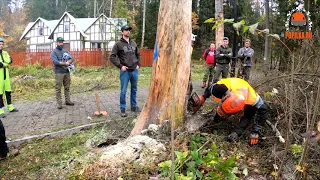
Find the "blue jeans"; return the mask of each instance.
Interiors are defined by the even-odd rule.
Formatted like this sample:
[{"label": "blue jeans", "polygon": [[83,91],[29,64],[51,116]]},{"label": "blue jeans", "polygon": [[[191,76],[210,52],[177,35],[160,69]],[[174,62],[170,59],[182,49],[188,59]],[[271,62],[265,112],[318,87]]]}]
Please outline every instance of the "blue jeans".
[{"label": "blue jeans", "polygon": [[131,91],[130,102],[131,108],[133,108],[137,107],[136,97],[137,89],[138,75],[138,71],[136,68],[135,70],[131,72],[129,71],[124,71],[124,72],[120,70],[120,81],[121,85],[120,100],[120,110],[125,110],[126,108],[126,94],[129,81],[130,81],[131,85]]}]

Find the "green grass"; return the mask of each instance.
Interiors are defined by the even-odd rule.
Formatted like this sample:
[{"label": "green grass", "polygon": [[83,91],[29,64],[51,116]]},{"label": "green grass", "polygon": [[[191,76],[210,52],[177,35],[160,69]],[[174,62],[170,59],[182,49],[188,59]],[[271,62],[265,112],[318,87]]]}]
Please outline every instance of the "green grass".
[{"label": "green grass", "polygon": [[80,171],[83,166],[96,160],[96,156],[86,157],[89,152],[85,145],[85,144],[89,137],[94,135],[99,129],[95,130],[93,129],[78,134],[54,138],[35,141],[24,145],[20,150],[20,154],[15,157],[10,157],[6,160],[0,162],[0,178],[9,179],[44,179],[48,178],[57,179],[64,179],[68,176],[72,176]]},{"label": "green grass", "polygon": [[[13,91],[13,98],[15,102],[19,101],[30,100],[37,100],[55,96],[55,82],[53,69],[49,67],[42,67],[38,64],[33,65],[28,65],[24,67],[10,67],[11,82]],[[113,66],[103,67],[86,67],[78,66],[75,73],[71,73],[71,93],[74,94],[81,93],[85,93],[96,90],[119,90],[120,85],[119,74],[120,76],[119,69]],[[146,87],[150,86],[150,82],[152,73],[152,67],[142,67],[139,72],[138,86],[142,87]],[[200,61],[195,61],[192,66],[192,80],[197,81],[202,79],[204,68],[204,62]],[[34,78],[26,79],[20,78],[24,75],[32,76]]]}]

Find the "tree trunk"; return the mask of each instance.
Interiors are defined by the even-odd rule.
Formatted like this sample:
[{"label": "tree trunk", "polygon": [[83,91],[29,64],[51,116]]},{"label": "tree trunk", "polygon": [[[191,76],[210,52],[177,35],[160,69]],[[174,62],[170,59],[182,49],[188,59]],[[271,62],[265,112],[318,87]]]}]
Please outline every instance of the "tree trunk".
[{"label": "tree trunk", "polygon": [[[265,37],[265,45],[264,60],[263,58],[264,62],[264,66],[263,71],[264,69],[264,74],[266,75],[269,68],[269,37],[267,34]],[[266,29],[269,29],[270,31],[269,15],[269,0],[265,0],[265,3],[266,17],[265,21],[266,25]]]},{"label": "tree trunk", "polygon": [[141,48],[145,47],[144,46],[144,42],[145,32],[145,19],[146,5],[146,0],[143,0],[143,20],[142,24],[143,22],[142,27],[142,33],[141,44]]},{"label": "tree trunk", "polygon": [[[218,21],[222,21],[224,20],[223,5],[223,0],[215,0],[215,20]],[[215,37],[216,43],[216,47],[219,47],[221,44],[223,40],[224,34],[224,24],[222,24],[216,27],[216,33]]]},{"label": "tree trunk", "polygon": [[112,16],[112,12],[113,4],[113,0],[110,0],[110,11],[109,18],[113,17]]},{"label": "tree trunk", "polygon": [[[161,124],[165,120],[171,120],[174,115],[174,126],[177,127],[182,124],[185,104],[185,99],[187,92],[190,70],[191,42],[191,12],[191,0],[161,0],[160,3],[157,28],[157,37],[155,51],[155,55],[157,51],[158,46],[158,55],[156,60],[153,64],[151,83],[148,96],[144,107],[130,135],[139,135],[143,129],[147,128],[149,124]],[[172,50],[174,50],[174,55],[172,59]],[[172,41],[174,40],[174,45],[172,46]],[[174,31],[171,26],[174,25]],[[175,113],[171,113],[173,109]],[[174,39],[172,38],[174,32]],[[175,79],[172,78],[174,75]],[[173,94],[173,89],[175,90]]]}]

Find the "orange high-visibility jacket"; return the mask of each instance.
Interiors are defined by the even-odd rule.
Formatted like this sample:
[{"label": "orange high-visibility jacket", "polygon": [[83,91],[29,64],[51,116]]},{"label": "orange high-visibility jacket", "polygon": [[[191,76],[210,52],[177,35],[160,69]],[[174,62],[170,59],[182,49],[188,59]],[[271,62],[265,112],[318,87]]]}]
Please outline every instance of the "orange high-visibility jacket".
[{"label": "orange high-visibility jacket", "polygon": [[[227,87],[229,91],[242,94],[245,98],[245,104],[247,105],[256,106],[258,109],[263,103],[263,102],[261,98],[250,85],[248,82],[242,79],[238,78],[224,78],[226,79],[222,79],[216,83],[219,84],[223,84]],[[213,98],[219,102],[222,100],[215,97]]]}]

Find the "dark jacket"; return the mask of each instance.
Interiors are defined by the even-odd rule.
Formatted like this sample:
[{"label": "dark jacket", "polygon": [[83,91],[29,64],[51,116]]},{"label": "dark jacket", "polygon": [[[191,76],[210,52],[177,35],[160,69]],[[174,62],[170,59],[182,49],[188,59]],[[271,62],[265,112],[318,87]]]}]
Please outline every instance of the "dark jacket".
[{"label": "dark jacket", "polygon": [[116,42],[112,49],[110,57],[110,61],[116,66],[121,69],[122,66],[127,66],[128,68],[128,70],[132,70],[136,69],[137,65],[141,66],[140,54],[138,50],[137,44],[132,40],[130,39],[128,43],[125,39],[121,38],[118,42]]},{"label": "dark jacket", "polygon": [[9,151],[6,141],[5,130],[2,122],[0,119],[0,157],[3,158],[7,156],[7,154]]},{"label": "dark jacket", "polygon": [[[216,53],[216,55],[215,60],[217,64],[229,64],[231,60],[232,56],[232,49],[228,47],[226,47],[226,48],[221,45],[221,46],[217,48]],[[224,56],[221,55],[224,54]]]},{"label": "dark jacket", "polygon": [[55,48],[51,53],[51,58],[53,62],[54,66],[54,69],[55,73],[69,73],[68,66],[65,64],[68,60],[71,63],[73,63],[74,60],[70,53],[66,50],[62,48],[63,49]]}]

